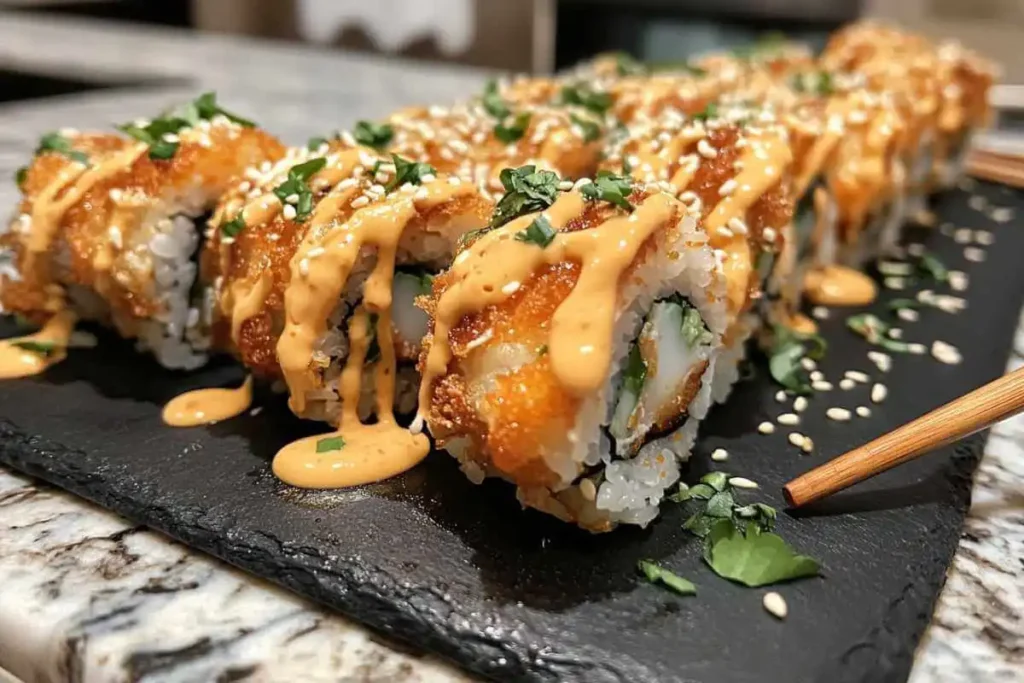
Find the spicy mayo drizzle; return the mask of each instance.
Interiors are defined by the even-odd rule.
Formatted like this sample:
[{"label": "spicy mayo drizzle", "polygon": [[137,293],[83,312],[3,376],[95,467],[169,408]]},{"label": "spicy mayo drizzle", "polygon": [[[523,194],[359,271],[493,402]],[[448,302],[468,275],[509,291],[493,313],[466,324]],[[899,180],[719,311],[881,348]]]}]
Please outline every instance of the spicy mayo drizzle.
[{"label": "spicy mayo drizzle", "polygon": [[[29,335],[0,341],[0,379],[8,379],[25,377],[40,374],[49,367],[65,358],[67,346],[75,321],[75,315],[70,311],[65,309],[54,315],[39,332]],[[21,347],[19,343],[39,346],[39,351]]]},{"label": "spicy mayo drizzle", "polygon": [[804,276],[804,287],[807,297],[812,303],[822,305],[849,306],[867,305],[877,297],[877,288],[873,280],[863,273],[848,267],[836,265],[829,265],[811,270]]},{"label": "spicy mayo drizzle", "polygon": [[[283,448],[274,459],[274,473],[286,483],[307,488],[332,488],[368,483],[392,476],[414,466],[429,453],[429,442],[425,435],[413,434],[396,423],[393,412],[396,376],[396,360],[391,324],[392,283],[398,246],[407,225],[421,214],[455,198],[477,192],[469,184],[453,185],[445,181],[430,181],[413,193],[398,191],[379,203],[360,210],[339,225],[335,217],[353,198],[355,192],[348,191],[326,197],[315,210],[310,227],[291,262],[291,277],[285,293],[285,326],[277,345],[278,358],[290,393],[289,405],[298,416],[306,411],[307,393],[319,388],[319,378],[311,361],[318,339],[326,332],[328,321],[364,248],[375,247],[377,260],[363,287],[363,300],[349,323],[349,352],[339,382],[341,413],[337,432],[331,435],[302,439]],[[372,336],[369,331],[371,314],[377,316],[376,335],[380,358],[373,367],[377,423],[362,425],[357,414],[366,352]],[[317,452],[320,440],[339,436],[345,445],[338,449]]]},{"label": "spicy mayo drizzle", "polygon": [[176,397],[166,404],[162,412],[162,418],[165,424],[174,427],[189,427],[215,423],[239,415],[252,404],[252,377],[247,376],[241,387],[232,389],[218,388],[207,388],[190,391]]}]

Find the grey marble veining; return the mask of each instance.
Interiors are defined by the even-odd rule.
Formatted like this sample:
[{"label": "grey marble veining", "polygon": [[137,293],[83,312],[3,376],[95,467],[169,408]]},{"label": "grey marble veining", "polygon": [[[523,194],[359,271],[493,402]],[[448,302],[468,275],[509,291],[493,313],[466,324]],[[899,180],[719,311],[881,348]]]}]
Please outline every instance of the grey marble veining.
[{"label": "grey marble veining", "polygon": [[[0,665],[27,681],[216,681],[468,681],[445,664],[405,654],[379,641],[357,625],[77,499],[0,469]],[[99,127],[145,115],[210,89],[217,90],[224,105],[256,119],[292,143],[363,118],[377,117],[405,104],[450,101],[479,89],[485,74],[471,69],[439,68],[214,36],[194,36],[170,32],[0,13],[0,65],[105,80],[146,80],[147,87],[0,106],[0,178],[9,177],[31,152],[40,133],[64,126]],[[911,683],[1021,680],[1024,669],[1024,487],[1024,415],[995,428],[975,482],[973,507],[931,626],[919,650]],[[13,183],[0,182],[0,206],[11,206],[17,197]],[[1020,328],[1010,369],[1024,364],[1024,327]]]}]

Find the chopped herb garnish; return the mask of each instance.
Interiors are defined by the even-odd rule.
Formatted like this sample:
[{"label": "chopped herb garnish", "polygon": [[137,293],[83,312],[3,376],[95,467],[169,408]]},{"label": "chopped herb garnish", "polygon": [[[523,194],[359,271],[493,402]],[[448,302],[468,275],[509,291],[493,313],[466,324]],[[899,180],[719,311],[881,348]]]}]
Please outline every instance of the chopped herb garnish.
[{"label": "chopped herb garnish", "polygon": [[619,76],[638,76],[645,75],[648,70],[645,65],[628,54],[623,52],[613,54],[616,65],[616,69]]},{"label": "chopped herb garnish", "polygon": [[677,593],[685,596],[696,595],[697,591],[696,586],[688,580],[664,568],[650,560],[640,560],[637,566],[639,571],[652,583],[660,583]]},{"label": "chopped herb garnish", "polygon": [[614,204],[628,211],[632,211],[634,206],[627,200],[633,189],[632,179],[625,175],[618,175],[606,170],[600,170],[593,182],[582,186],[580,191],[587,200],[603,200]]},{"label": "chopped herb garnish", "polygon": [[588,143],[597,140],[600,136],[601,132],[601,128],[599,124],[593,121],[581,117],[574,114],[570,114],[570,119],[574,125],[580,128],[582,136],[584,142]]},{"label": "chopped herb garnish", "polygon": [[498,227],[522,215],[544,210],[553,204],[557,196],[559,179],[555,173],[547,171],[538,171],[533,164],[513,169],[507,168],[501,171],[500,180],[505,190],[504,194],[497,204],[489,228]]},{"label": "chopped herb garnish", "polygon": [[307,181],[324,167],[328,161],[323,157],[318,157],[294,166],[289,170],[287,179],[272,191],[283,204],[289,204],[288,199],[294,195],[298,198],[294,205],[296,210],[295,221],[302,222],[307,219],[312,212],[313,206],[313,192]]},{"label": "chopped herb garnish", "polygon": [[710,343],[714,338],[708,329],[698,310],[688,303],[683,307],[682,328],[682,332],[683,338],[689,348],[693,348],[698,345]]},{"label": "chopped herb garnish", "polygon": [[528,227],[515,235],[515,239],[522,242],[532,243],[542,248],[546,247],[555,239],[557,232],[542,214],[533,220]]},{"label": "chopped herb garnish", "polygon": [[610,93],[591,90],[584,84],[580,84],[564,86],[559,95],[557,102],[560,104],[580,106],[602,116],[612,105],[612,98]]},{"label": "chopped herb garnish", "polygon": [[345,441],[343,437],[339,436],[327,437],[319,439],[316,444],[316,453],[322,453],[340,450],[345,446]]},{"label": "chopped herb garnish", "polygon": [[640,348],[638,344],[634,344],[631,349],[627,359],[626,367],[623,371],[623,386],[625,391],[639,397],[646,378],[647,370],[646,364],[642,356]]},{"label": "chopped herb garnish", "polygon": [[769,356],[769,370],[773,379],[785,388],[798,394],[805,394],[811,391],[808,373],[801,365],[801,361],[805,356],[817,360],[823,357],[827,347],[825,340],[817,334],[802,334],[781,325],[776,325],[773,330],[774,341]]},{"label": "chopped herb garnish", "polygon": [[721,577],[752,587],[764,586],[800,578],[814,576],[819,573],[820,564],[809,556],[799,555],[777,534],[761,530],[757,524],[748,524],[742,528],[731,519],[721,519],[712,526],[705,542],[704,559],[711,569]]},{"label": "chopped herb garnish", "polygon": [[826,71],[800,73],[793,76],[792,83],[793,89],[798,92],[814,94],[820,96],[827,96],[833,94],[835,90],[832,74]]},{"label": "chopped herb garnish", "polygon": [[28,171],[28,167],[21,167],[16,170],[15,175],[15,179],[17,187],[21,188],[25,183],[27,179]]},{"label": "chopped herb garnish", "polygon": [[319,150],[322,146],[328,144],[329,140],[324,137],[311,137],[307,143],[307,149],[314,152]]},{"label": "chopped herb garnish", "polygon": [[485,87],[482,104],[487,113],[498,119],[503,119],[511,113],[510,109],[499,93],[498,84],[496,80],[490,80]]},{"label": "chopped herb garnish", "polygon": [[695,121],[706,121],[710,119],[718,118],[719,112],[717,104],[713,102],[709,102],[702,111],[696,113],[691,116],[691,119]]},{"label": "chopped herb garnish", "polygon": [[216,102],[216,92],[206,92],[192,102],[185,105],[171,114],[178,118],[182,118],[188,121],[190,125],[195,125],[201,120],[210,120],[219,115],[223,116],[235,124],[248,128],[255,127],[255,122],[246,119],[224,109]]},{"label": "chopped herb garnish", "polygon": [[394,178],[385,186],[385,190],[389,192],[407,183],[415,185],[421,184],[425,176],[431,176],[437,173],[436,169],[431,165],[424,163],[411,161],[396,154],[391,154],[396,169]]},{"label": "chopped herb garnish", "polygon": [[67,138],[55,132],[51,132],[44,135],[40,140],[36,151],[36,155],[49,151],[61,154],[72,160],[85,165],[89,164],[89,156],[83,152],[73,149],[71,141]]},{"label": "chopped herb garnish", "polygon": [[622,164],[622,174],[627,176],[631,175],[633,169],[632,165],[629,161],[628,155],[623,155]]},{"label": "chopped herb garnish", "polygon": [[176,137],[181,130],[194,126],[202,120],[210,120],[219,115],[243,127],[254,127],[255,123],[224,110],[217,104],[215,92],[208,92],[191,102],[185,104],[142,126],[132,123],[120,125],[118,129],[133,138],[149,146],[149,158],[157,160],[166,160],[175,156],[180,144]]},{"label": "chopped herb garnish", "polygon": [[898,298],[890,301],[886,306],[892,311],[897,311],[901,309],[919,309],[923,304],[915,299],[903,298]]},{"label": "chopped herb garnish", "polygon": [[221,233],[223,237],[233,239],[244,229],[245,223],[241,212],[233,218],[234,219],[222,223],[220,227]]},{"label": "chopped herb garnish", "polygon": [[946,266],[935,256],[926,252],[920,258],[918,265],[922,273],[932,278],[938,282],[944,282],[948,280],[949,272]]},{"label": "chopped herb garnish", "polygon": [[378,124],[368,121],[363,120],[357,122],[353,131],[353,137],[359,143],[378,150],[383,150],[392,140],[394,133],[392,126],[388,124]]},{"label": "chopped herb garnish", "polygon": [[24,340],[13,340],[9,342],[12,346],[28,351],[40,354],[47,357],[54,353],[58,347],[56,343],[49,341],[42,341],[26,339]]},{"label": "chopped herb garnish", "polygon": [[888,334],[892,327],[873,314],[865,313],[849,317],[846,322],[848,328],[865,338],[869,343],[880,346],[890,351],[901,353],[909,353],[910,346],[905,342],[893,339]]},{"label": "chopped herb garnish", "polygon": [[516,141],[522,138],[528,128],[531,117],[530,112],[520,112],[513,117],[510,121],[506,120],[495,125],[494,132],[496,137],[502,142],[508,144]]}]

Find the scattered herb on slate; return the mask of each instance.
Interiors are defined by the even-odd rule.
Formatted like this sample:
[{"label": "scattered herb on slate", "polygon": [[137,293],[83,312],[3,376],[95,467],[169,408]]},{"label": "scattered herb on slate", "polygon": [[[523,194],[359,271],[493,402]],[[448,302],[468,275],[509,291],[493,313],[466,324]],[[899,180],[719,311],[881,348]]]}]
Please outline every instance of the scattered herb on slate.
[{"label": "scattered herb on slate", "polygon": [[503,119],[511,113],[511,110],[499,93],[498,85],[497,81],[492,79],[486,84],[482,101],[482,105],[489,115],[498,119]]},{"label": "scattered herb on slate", "polygon": [[776,325],[773,329],[774,340],[769,355],[769,372],[773,379],[786,389],[798,394],[808,394],[811,390],[809,375],[800,362],[805,356],[815,360],[821,360],[827,349],[827,344],[823,338],[816,334],[802,334],[782,325]]},{"label": "scattered herb on slate", "polygon": [[584,84],[580,83],[573,85],[567,85],[562,88],[557,100],[559,104],[574,105],[583,107],[599,115],[603,115],[612,106],[612,98],[610,93],[591,90]]},{"label": "scattered herb on slate", "polygon": [[557,197],[559,178],[555,173],[548,171],[538,171],[534,165],[528,165],[517,168],[506,168],[501,171],[500,177],[505,193],[497,204],[489,228],[499,227],[520,216],[538,211],[542,211],[552,205]]},{"label": "scattered herb on slate", "polygon": [[316,453],[322,453],[340,450],[345,446],[345,441],[343,437],[339,436],[327,437],[319,439],[316,444]]},{"label": "scattered herb on slate", "polygon": [[494,135],[502,142],[508,144],[516,141],[522,138],[528,128],[531,117],[530,112],[520,112],[511,118],[511,120],[506,119],[494,126]]},{"label": "scattered herb on slate", "polygon": [[601,133],[601,128],[599,124],[595,122],[579,116],[574,113],[570,115],[570,119],[575,126],[579,127],[582,135],[583,141],[587,143],[592,142],[598,139]]},{"label": "scattered herb on slate", "polygon": [[326,165],[327,161],[325,157],[318,157],[294,166],[288,171],[287,179],[272,191],[283,204],[287,204],[290,196],[295,195],[299,198],[295,204],[296,212],[295,221],[302,222],[312,213],[313,205],[313,193],[308,183],[309,179]]},{"label": "scattered herb on slate", "polygon": [[887,335],[892,327],[873,314],[865,313],[848,317],[846,323],[847,327],[864,338],[870,343],[898,353],[909,353],[909,343],[893,339]]},{"label": "scattered herb on slate", "polygon": [[392,127],[388,124],[377,124],[366,120],[362,120],[357,122],[353,130],[353,136],[356,141],[363,145],[379,150],[383,150],[391,142],[394,133]]},{"label": "scattered herb on slate", "polygon": [[748,525],[743,530],[731,519],[722,519],[713,525],[705,541],[704,558],[709,567],[719,576],[750,587],[759,587],[817,575],[820,569],[819,563],[811,557],[798,554],[777,534],[761,530],[758,525]]},{"label": "scattered herb on slate", "polygon": [[542,248],[544,248],[552,242],[557,234],[557,232],[543,215],[534,219],[528,227],[515,235],[517,241],[532,243]]},{"label": "scattered herb on slate", "polygon": [[633,189],[632,180],[629,176],[615,174],[607,170],[600,170],[593,182],[582,186],[580,191],[587,200],[601,200],[609,202],[629,211],[633,210],[633,205],[627,200]]},{"label": "scattered herb on slate", "polygon": [[49,341],[27,340],[14,340],[10,342],[11,345],[20,349],[40,354],[48,357],[56,351],[57,347],[56,343]]},{"label": "scattered herb on slate", "polygon": [[697,591],[696,586],[688,580],[670,571],[650,560],[639,560],[637,566],[639,571],[652,583],[660,583],[678,594],[686,596],[692,595],[696,595]]},{"label": "scattered herb on slate", "polygon": [[243,217],[241,212],[232,220],[222,223],[221,228],[222,237],[234,239],[244,229],[245,225]]},{"label": "scattered herb on slate", "polygon": [[67,138],[55,132],[44,134],[40,140],[36,150],[36,155],[49,151],[61,154],[72,160],[85,165],[89,165],[89,158],[86,153],[73,149],[71,141]]},{"label": "scattered herb on slate", "polygon": [[420,185],[425,176],[434,176],[437,172],[433,166],[420,162],[414,162],[404,158],[396,154],[391,154],[395,167],[395,177],[384,187],[387,193],[407,183],[415,185]]},{"label": "scattered herb on slate", "polygon": [[892,311],[897,311],[900,309],[918,309],[923,305],[915,299],[903,298],[896,298],[887,303],[887,307]]},{"label": "scattered herb on slate", "polygon": [[938,282],[944,282],[948,280],[948,269],[937,257],[929,253],[925,253],[919,258],[918,267],[922,273]]}]

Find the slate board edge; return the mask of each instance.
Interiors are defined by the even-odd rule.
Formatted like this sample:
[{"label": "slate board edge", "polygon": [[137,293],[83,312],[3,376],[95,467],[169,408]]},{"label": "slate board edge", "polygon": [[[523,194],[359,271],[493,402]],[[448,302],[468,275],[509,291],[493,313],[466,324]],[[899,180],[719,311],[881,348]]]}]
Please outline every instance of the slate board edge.
[{"label": "slate board edge", "polygon": [[[230,541],[227,529],[204,524],[199,510],[188,524],[159,504],[139,505],[133,497],[93,474],[70,465],[78,459],[75,450],[25,433],[6,420],[0,422],[0,462],[74,493],[260,577],[267,577],[285,588],[336,609],[383,634],[448,658],[471,671],[500,680],[554,681],[569,680],[657,681],[653,673],[639,662],[625,658],[615,663],[546,656],[542,667],[524,650],[511,647],[510,640],[489,641],[480,634],[453,633],[451,625],[433,615],[417,612],[407,600],[408,611],[398,610],[382,595],[397,588],[385,571],[338,564],[313,571],[312,564],[327,565],[322,556],[312,548],[286,550],[280,541],[265,534],[267,542],[277,546],[275,554],[264,547]],[[949,550],[943,557],[923,562],[913,573],[920,581],[906,585],[900,599],[891,604],[882,622],[835,661],[832,670],[818,679],[824,681],[905,681],[909,675],[917,645],[927,625],[958,543],[940,540]],[[959,536],[970,501],[971,481],[987,439],[987,431],[959,442],[951,459],[949,481],[957,507],[958,524],[953,528],[936,523],[919,541],[930,546],[937,537]],[[350,588],[340,596],[316,576],[318,570]],[[906,596],[922,590],[933,595],[924,612]],[[864,648],[875,654],[862,665],[852,665],[848,658]],[[295,562],[296,556],[308,556],[313,562]],[[496,664],[503,657],[505,666]]]},{"label": "slate board edge", "polygon": [[[283,543],[267,534],[262,536],[278,549],[275,555],[263,546],[232,542],[227,528],[202,523],[203,511],[196,510],[191,520],[184,522],[180,507],[173,514],[158,503],[138,504],[134,495],[126,495],[130,478],[117,485],[71,464],[81,459],[82,452],[24,432],[8,421],[0,418],[0,462],[66,490],[222,560],[257,577],[267,579],[303,597],[312,598],[392,639],[446,658],[461,667],[499,681],[621,681],[625,683],[655,683],[661,680],[647,667],[628,657],[618,657],[614,665],[608,661],[589,660],[546,652],[541,664],[524,649],[510,647],[511,640],[487,640],[482,634],[456,630],[442,619],[416,611],[407,599],[408,611],[397,609],[381,595],[397,590],[394,580],[378,568],[345,565],[341,562],[329,564],[314,548],[290,549],[286,552]],[[314,574],[320,572],[349,588],[341,595]],[[314,560],[305,564],[294,559],[303,555]],[[312,564],[323,567],[313,571]]]}]

